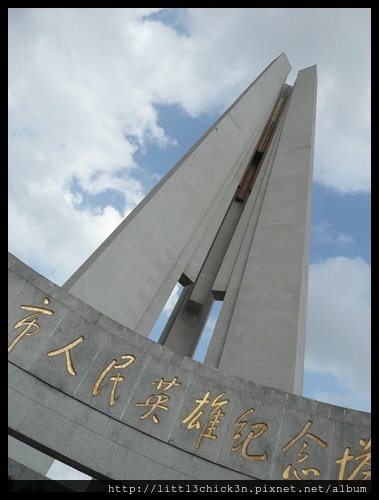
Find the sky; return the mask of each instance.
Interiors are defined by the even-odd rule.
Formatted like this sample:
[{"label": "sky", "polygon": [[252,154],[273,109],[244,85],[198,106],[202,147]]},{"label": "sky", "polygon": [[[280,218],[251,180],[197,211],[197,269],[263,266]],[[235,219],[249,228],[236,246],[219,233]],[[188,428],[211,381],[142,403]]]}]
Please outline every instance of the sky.
[{"label": "sky", "polygon": [[[273,59],[285,52],[293,68],[286,82],[293,84],[298,70],[317,63],[318,87],[304,391],[305,396],[338,405],[370,411],[370,93],[370,9],[349,8],[187,9],[84,9],[32,8],[9,10],[9,42],[8,93],[9,115],[9,252],[60,286],[116,227],[193,144]],[[216,305],[202,338],[209,338],[219,304]],[[164,321],[177,294],[176,290],[159,321]],[[205,350],[199,348],[195,356],[201,360]]]}]

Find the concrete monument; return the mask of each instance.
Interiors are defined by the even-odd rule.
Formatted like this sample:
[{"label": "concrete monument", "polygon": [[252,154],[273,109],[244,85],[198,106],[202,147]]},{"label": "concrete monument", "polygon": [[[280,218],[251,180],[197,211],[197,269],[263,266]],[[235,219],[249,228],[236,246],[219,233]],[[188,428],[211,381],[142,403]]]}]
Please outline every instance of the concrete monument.
[{"label": "concrete monument", "polygon": [[113,319],[143,335],[148,335],[177,281],[185,285],[182,295],[159,341],[183,356],[192,355],[215,297],[224,301],[209,350],[206,362],[227,372],[253,381],[300,394],[302,390],[312,172],[316,95],[316,66],[300,71],[293,88],[284,83],[291,67],[283,53],[264,71],[142,202],[72,276],[63,287],[69,292]]},{"label": "concrete monument", "polygon": [[[275,59],[62,287],[54,285],[11,255],[9,262],[9,426],[11,435],[96,477],[122,479],[370,479],[371,448],[369,415],[301,397],[303,373],[316,89],[316,66],[300,70],[293,87],[284,83],[291,67],[284,53]],[[191,359],[215,299],[223,302],[204,365]],[[183,284],[183,291],[157,343],[146,339],[177,282]]]}]

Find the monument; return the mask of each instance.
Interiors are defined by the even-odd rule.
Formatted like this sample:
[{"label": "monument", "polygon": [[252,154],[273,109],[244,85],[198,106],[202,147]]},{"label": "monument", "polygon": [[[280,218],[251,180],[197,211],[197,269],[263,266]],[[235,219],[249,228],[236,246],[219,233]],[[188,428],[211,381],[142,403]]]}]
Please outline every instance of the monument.
[{"label": "monument", "polygon": [[206,362],[227,372],[259,383],[301,394],[302,386],[312,171],[316,92],[316,70],[314,66],[300,71],[293,89],[284,82],[291,68],[285,55],[281,55],[268,67],[132,213],[124,221],[64,285],[65,289],[103,313],[143,335],[148,335],[177,281],[185,285],[182,295],[159,341],[185,357],[192,355],[214,299],[224,300],[220,318],[216,326]]},{"label": "monument", "polygon": [[[10,434],[73,465],[95,477],[119,479],[314,479],[369,479],[371,450],[369,414],[342,408],[301,397],[303,380],[309,237],[316,100],[316,66],[300,70],[293,87],[285,83],[291,67],[284,53],[273,61],[60,289],[10,255],[10,304],[9,308]],[[215,299],[223,302],[203,366],[191,359]],[[147,338],[177,282],[184,287],[157,344]]]}]

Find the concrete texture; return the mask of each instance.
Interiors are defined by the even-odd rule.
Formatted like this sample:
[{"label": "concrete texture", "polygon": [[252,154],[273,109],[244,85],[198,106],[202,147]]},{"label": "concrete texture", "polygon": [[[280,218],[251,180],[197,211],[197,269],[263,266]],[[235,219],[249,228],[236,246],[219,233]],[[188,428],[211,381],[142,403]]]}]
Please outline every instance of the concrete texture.
[{"label": "concrete texture", "polygon": [[[8,474],[12,479],[23,480],[23,481],[48,480],[44,475],[40,474],[32,469],[8,457]],[[36,451],[38,450],[33,450]]]},{"label": "concrete texture", "polygon": [[[97,314],[101,313],[147,337],[178,280],[186,285],[158,341],[182,356],[193,356],[215,299],[224,301],[206,357],[205,362],[234,375],[276,388],[301,394],[303,381],[309,238],[316,90],[316,66],[311,67],[299,72],[294,88],[284,83],[290,68],[286,55],[280,54],[143,201],[75,273],[62,288],[93,307]],[[245,197],[236,197],[249,169],[251,173],[257,169],[256,181],[248,186]],[[267,136],[275,115],[278,119],[272,134]],[[14,293],[23,294],[21,285]]]},{"label": "concrete texture", "polygon": [[[307,291],[311,196],[315,113],[316,105],[316,66],[299,71],[282,123],[282,127],[271,145],[271,151],[262,167],[259,197],[250,216],[253,236],[245,246],[240,248],[237,260],[238,271],[234,267],[234,283],[228,286],[224,303],[208,352],[206,361],[226,372],[258,383],[301,394],[302,390],[305,336],[305,319]],[[215,285],[217,290],[224,286],[221,282],[224,278],[220,275]],[[235,238],[241,239],[239,231]],[[270,168],[269,177],[264,177]]]},{"label": "concrete texture", "polygon": [[8,473],[12,475],[13,478],[22,479],[46,479],[46,474],[49,470],[54,460],[54,459],[44,454],[9,435],[8,436]]},{"label": "concrete texture", "polygon": [[201,270],[234,195],[239,182],[254,151],[258,140],[290,70],[290,65],[285,55],[281,54],[266,69],[150,193],[64,285],[72,294],[118,322],[147,336],[155,323],[175,285],[184,274],[190,282],[194,282]]},{"label": "concrete texture", "polygon": [[[9,343],[23,327],[12,328],[27,313],[19,308],[27,299],[40,301],[41,297],[48,297],[55,314],[42,324],[39,334],[23,338],[9,354],[9,434],[95,478],[130,479],[281,479],[286,468],[291,465],[290,473],[301,468],[316,468],[322,479],[337,479],[340,469],[338,462],[348,447],[356,458],[362,455],[362,442],[368,450],[370,435],[370,414],[337,407],[257,384],[178,355],[166,347],[155,343],[101,315],[96,315],[90,307],[49,282],[16,259],[11,259],[10,275],[11,293],[15,298],[10,305]],[[118,372],[114,368],[106,374],[102,391],[95,397],[92,392],[96,379],[113,358],[121,365],[120,355],[133,354],[136,361],[125,369],[118,370],[125,379],[116,383],[116,394],[119,398],[113,407],[109,405],[111,391]],[[64,366],[63,355],[51,358],[46,354],[71,338],[63,336],[65,331],[74,338],[84,335],[85,341],[72,350],[77,375],[70,375]],[[153,413],[160,418],[155,424],[151,416],[143,420],[139,417],[150,408],[136,405],[157,394],[170,396],[163,403],[167,410],[156,407]],[[308,442],[309,459],[299,466],[297,461],[304,439]],[[299,435],[307,424],[307,429],[288,450],[283,451],[285,445]],[[172,382],[176,377],[181,386],[158,385],[159,381]],[[348,461],[348,474],[352,474],[359,461]],[[71,318],[66,330],[58,327],[64,325],[64,318]],[[357,478],[368,472],[369,466],[364,465]],[[263,461],[253,457],[264,453],[268,456]],[[22,287],[22,297],[12,292]],[[268,428],[256,436],[263,423]],[[158,402],[153,397],[148,403]],[[28,343],[27,351],[21,346]],[[203,436],[196,448],[201,432]],[[219,401],[227,403],[218,407]]]}]

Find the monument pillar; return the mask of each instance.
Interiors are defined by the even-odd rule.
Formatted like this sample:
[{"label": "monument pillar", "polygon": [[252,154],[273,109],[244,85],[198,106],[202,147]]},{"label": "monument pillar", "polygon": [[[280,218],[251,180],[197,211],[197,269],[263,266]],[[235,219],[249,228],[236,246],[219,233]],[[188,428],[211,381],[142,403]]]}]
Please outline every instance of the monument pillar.
[{"label": "monument pillar", "polygon": [[302,389],[306,295],[316,88],[316,67],[311,67],[299,72],[294,88],[284,83],[291,67],[285,55],[281,54],[261,74],[75,273],[63,287],[69,292],[114,320],[148,337],[177,281],[186,285],[159,341],[182,356],[192,356],[205,325],[214,300],[224,300],[205,362],[232,374],[281,389],[300,393]]}]

